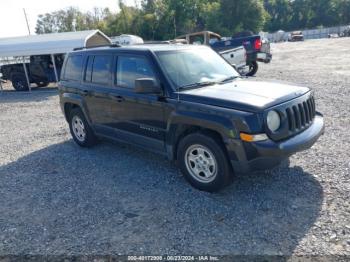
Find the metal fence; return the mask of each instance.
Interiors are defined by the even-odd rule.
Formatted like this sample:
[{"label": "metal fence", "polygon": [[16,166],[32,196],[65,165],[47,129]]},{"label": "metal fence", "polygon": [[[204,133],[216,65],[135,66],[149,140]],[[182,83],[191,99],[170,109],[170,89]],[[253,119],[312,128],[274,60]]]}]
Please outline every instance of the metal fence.
[{"label": "metal fence", "polygon": [[[304,38],[305,39],[315,39],[328,38],[329,35],[333,34],[337,34],[339,35],[345,31],[349,26],[346,25],[344,26],[331,27],[327,28],[316,29],[300,30],[303,32]],[[287,41],[291,32],[287,32],[279,31],[280,32],[272,33],[261,33],[266,37],[272,42],[276,42]]]}]

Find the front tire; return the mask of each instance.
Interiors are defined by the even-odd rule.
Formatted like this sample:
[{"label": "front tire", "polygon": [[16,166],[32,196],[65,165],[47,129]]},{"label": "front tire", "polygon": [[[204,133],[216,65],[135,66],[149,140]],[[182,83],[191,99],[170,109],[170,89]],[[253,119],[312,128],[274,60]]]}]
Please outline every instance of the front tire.
[{"label": "front tire", "polygon": [[80,108],[75,108],[71,110],[69,120],[69,125],[71,134],[74,140],[79,146],[84,147],[90,147],[96,144],[97,142],[97,138],[94,133],[87,121],[83,113]]},{"label": "front tire", "polygon": [[11,78],[12,84],[15,90],[18,91],[28,91],[29,89],[27,81],[25,76],[20,74],[13,74]]},{"label": "front tire", "polygon": [[187,136],[181,140],[178,146],[177,157],[179,167],[185,178],[192,186],[202,191],[213,192],[217,191],[229,185],[232,181],[233,172],[222,145],[217,139],[202,133],[195,133]]}]

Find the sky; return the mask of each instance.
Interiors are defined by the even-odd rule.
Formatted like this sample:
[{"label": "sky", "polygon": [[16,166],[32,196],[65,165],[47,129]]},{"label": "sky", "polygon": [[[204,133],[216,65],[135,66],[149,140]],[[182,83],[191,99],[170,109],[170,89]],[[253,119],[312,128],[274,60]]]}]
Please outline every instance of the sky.
[{"label": "sky", "polygon": [[[40,14],[48,13],[71,6],[78,7],[82,11],[87,11],[91,10],[95,7],[108,7],[112,11],[118,11],[118,0],[43,0],[2,0],[0,3],[0,38],[7,37],[21,36],[28,35],[28,31],[23,10],[25,8],[27,15],[31,33],[35,35],[35,28],[37,17]],[[135,5],[135,0],[122,0],[127,5]]]}]

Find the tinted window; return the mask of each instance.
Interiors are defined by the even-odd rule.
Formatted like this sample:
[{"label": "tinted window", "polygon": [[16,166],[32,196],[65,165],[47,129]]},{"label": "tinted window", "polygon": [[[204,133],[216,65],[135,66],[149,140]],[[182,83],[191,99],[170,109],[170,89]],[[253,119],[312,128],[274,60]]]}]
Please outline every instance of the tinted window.
[{"label": "tinted window", "polygon": [[146,58],[142,57],[124,56],[119,56],[117,64],[117,72],[116,81],[118,86],[129,88],[134,88],[135,84],[135,80],[141,78],[151,78],[156,79],[154,72],[149,62]]},{"label": "tinted window", "polygon": [[82,64],[82,56],[80,55],[74,55],[76,56],[72,56],[68,57],[67,63],[66,65],[65,74],[64,78],[68,80],[73,80],[78,81],[80,80]]},{"label": "tinted window", "polygon": [[98,84],[108,84],[109,82],[110,76],[111,56],[105,55],[99,55],[95,56],[89,56],[88,59],[86,66],[86,71],[84,79],[86,82],[90,82]]},{"label": "tinted window", "polygon": [[95,56],[92,68],[91,82],[99,84],[108,84],[109,82],[110,76],[111,56],[103,55],[97,55],[99,56]]}]

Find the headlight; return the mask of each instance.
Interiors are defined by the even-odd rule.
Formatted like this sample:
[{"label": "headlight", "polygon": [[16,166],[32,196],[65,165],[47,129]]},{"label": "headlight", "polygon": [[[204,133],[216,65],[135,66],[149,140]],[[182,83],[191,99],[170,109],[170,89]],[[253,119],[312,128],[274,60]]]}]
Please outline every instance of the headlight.
[{"label": "headlight", "polygon": [[281,120],[279,115],[276,111],[272,110],[274,111],[270,111],[267,115],[267,125],[269,129],[273,132],[277,131],[279,129],[281,122]]}]

